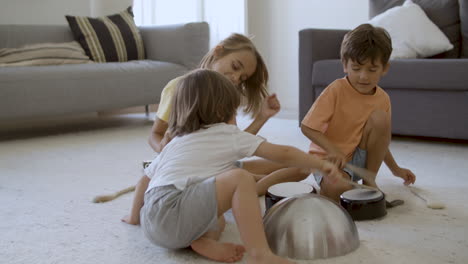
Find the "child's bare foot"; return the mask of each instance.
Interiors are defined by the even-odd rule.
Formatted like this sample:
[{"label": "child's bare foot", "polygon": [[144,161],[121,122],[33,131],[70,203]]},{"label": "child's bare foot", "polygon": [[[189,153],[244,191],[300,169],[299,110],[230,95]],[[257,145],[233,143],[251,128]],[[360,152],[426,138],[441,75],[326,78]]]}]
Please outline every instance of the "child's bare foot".
[{"label": "child's bare foot", "polygon": [[230,243],[222,243],[210,238],[202,237],[191,244],[192,249],[199,254],[212,260],[231,263],[232,262],[236,262],[242,259],[245,249],[243,246]]},{"label": "child's bare foot", "polygon": [[256,263],[275,264],[291,264],[295,263],[286,259],[273,254],[273,253],[270,252],[266,254],[250,254],[247,259],[247,263]]}]

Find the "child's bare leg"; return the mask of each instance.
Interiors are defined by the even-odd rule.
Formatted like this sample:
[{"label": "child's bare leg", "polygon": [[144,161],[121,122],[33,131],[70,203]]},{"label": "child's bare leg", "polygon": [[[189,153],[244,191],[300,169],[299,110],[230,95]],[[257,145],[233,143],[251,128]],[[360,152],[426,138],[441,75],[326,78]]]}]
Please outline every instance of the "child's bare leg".
[{"label": "child's bare leg", "polygon": [[205,235],[196,240],[192,242],[191,247],[194,251],[203,256],[215,261],[230,263],[232,262],[236,262],[242,259],[245,249],[242,245],[238,245],[230,243],[222,243],[216,240],[209,237],[208,238],[206,233]]},{"label": "child's bare leg", "polygon": [[[340,195],[344,192],[352,189],[354,187],[351,185],[343,181],[339,181],[332,183],[324,176],[320,184],[321,189],[320,190],[320,194],[329,198],[333,200],[339,204],[340,202]],[[350,176],[345,172],[343,170],[342,175],[342,177],[348,180],[350,180]]]},{"label": "child's bare leg", "polygon": [[257,182],[257,192],[259,196],[265,195],[265,194],[269,187],[275,184],[286,182],[300,181],[305,179],[310,173],[310,171],[304,169],[296,168],[287,168],[285,165],[262,159],[255,160],[243,161],[243,168],[254,175],[254,177]]},{"label": "child's bare leg", "polygon": [[269,187],[275,184],[286,182],[296,182],[304,180],[311,173],[308,169],[292,168],[284,168],[275,171],[265,176],[258,181],[256,185],[257,193],[260,196],[265,195]]},{"label": "child's bare leg", "polygon": [[[370,116],[364,128],[363,132],[363,136],[360,143],[359,148],[367,150],[367,169],[368,169],[376,173],[378,172],[387,152],[391,137],[391,130],[390,117],[386,112],[382,111],[374,111]],[[367,185],[373,185],[366,182],[363,183]]]},{"label": "child's bare leg", "polygon": [[[363,130],[363,135],[359,147],[367,151],[367,169],[377,173],[387,152],[391,134],[390,127],[390,119],[387,113],[383,111],[375,111],[370,116]],[[321,194],[330,198],[339,203],[340,199],[340,195],[344,192],[353,188],[352,186],[344,182],[339,182],[335,184],[330,184],[325,177],[321,184]],[[343,173],[343,177],[350,177],[345,173]],[[377,186],[364,182],[367,185]]]},{"label": "child's bare leg", "polygon": [[216,261],[225,262],[236,262],[242,259],[245,249],[243,246],[230,243],[220,243],[218,240],[225,227],[225,220],[222,214],[218,219],[218,226],[216,230],[211,230],[206,233],[201,237],[193,242],[192,241],[191,247],[193,250],[201,255]]},{"label": "child's bare leg", "polygon": [[218,213],[221,214],[232,208],[240,233],[242,241],[246,247],[248,255],[247,263],[290,263],[290,262],[273,254],[269,247],[264,230],[256,189],[256,185],[255,181],[250,173],[241,169],[237,169],[225,173],[216,177],[216,189],[218,205]]},{"label": "child's bare leg", "polygon": [[254,174],[263,175],[267,175],[273,172],[281,169],[286,168],[286,166],[282,164],[263,159],[254,159],[256,160],[251,160],[243,161],[243,165],[242,169],[246,170],[251,173]]},{"label": "child's bare leg", "polygon": [[215,230],[209,230],[206,234],[205,232],[204,237],[207,237],[216,240],[216,241],[219,240],[221,235],[225,228],[226,223],[223,215],[222,215],[218,218],[218,222],[217,227]]}]

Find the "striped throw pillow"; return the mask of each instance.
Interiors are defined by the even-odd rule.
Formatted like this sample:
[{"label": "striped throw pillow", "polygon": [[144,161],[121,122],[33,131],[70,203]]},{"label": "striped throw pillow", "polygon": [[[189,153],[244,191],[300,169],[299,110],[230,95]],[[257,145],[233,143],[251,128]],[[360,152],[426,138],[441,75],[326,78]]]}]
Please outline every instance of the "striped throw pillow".
[{"label": "striped throw pillow", "polygon": [[29,66],[52,65],[71,64],[90,63],[94,62],[89,59],[85,52],[78,42],[72,41],[73,42],[59,43],[43,43],[31,44],[16,48],[6,48],[0,49],[0,66],[4,67],[7,66]]},{"label": "striped throw pillow", "polygon": [[67,20],[75,39],[79,42],[89,57],[96,62],[123,62],[131,60],[138,60],[145,59],[145,52],[142,38],[138,29],[133,19],[132,7],[131,6],[118,14],[102,17],[95,18],[66,15]]}]

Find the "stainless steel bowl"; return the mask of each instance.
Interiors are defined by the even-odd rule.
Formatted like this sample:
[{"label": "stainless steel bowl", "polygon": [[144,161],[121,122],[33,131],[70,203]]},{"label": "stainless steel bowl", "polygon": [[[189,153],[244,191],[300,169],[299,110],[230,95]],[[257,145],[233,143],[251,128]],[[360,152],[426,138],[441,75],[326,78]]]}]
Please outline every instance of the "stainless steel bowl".
[{"label": "stainless steel bowl", "polygon": [[308,260],[341,256],[353,251],[359,247],[359,235],[355,224],[348,213],[341,207],[331,200],[322,196],[315,194],[303,194],[287,198],[282,200],[269,209],[263,220],[269,245],[275,254],[285,257]]}]

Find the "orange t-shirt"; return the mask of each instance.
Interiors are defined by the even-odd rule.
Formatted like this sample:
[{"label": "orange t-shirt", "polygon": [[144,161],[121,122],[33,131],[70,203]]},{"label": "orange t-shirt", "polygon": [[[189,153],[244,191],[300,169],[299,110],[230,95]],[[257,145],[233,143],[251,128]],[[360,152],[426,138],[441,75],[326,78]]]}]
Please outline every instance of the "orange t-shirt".
[{"label": "orange t-shirt", "polygon": [[[371,113],[377,110],[381,110],[391,114],[391,106],[389,96],[384,90],[377,86],[374,94],[370,95],[361,94],[351,86],[351,85],[345,76],[344,78],[336,80],[327,87],[316,100],[302,122],[303,126],[322,132],[330,142],[339,148],[346,156],[350,160],[354,151],[361,141],[363,129]],[[315,154],[327,154],[324,150],[312,142],[311,143],[309,152]]]}]

